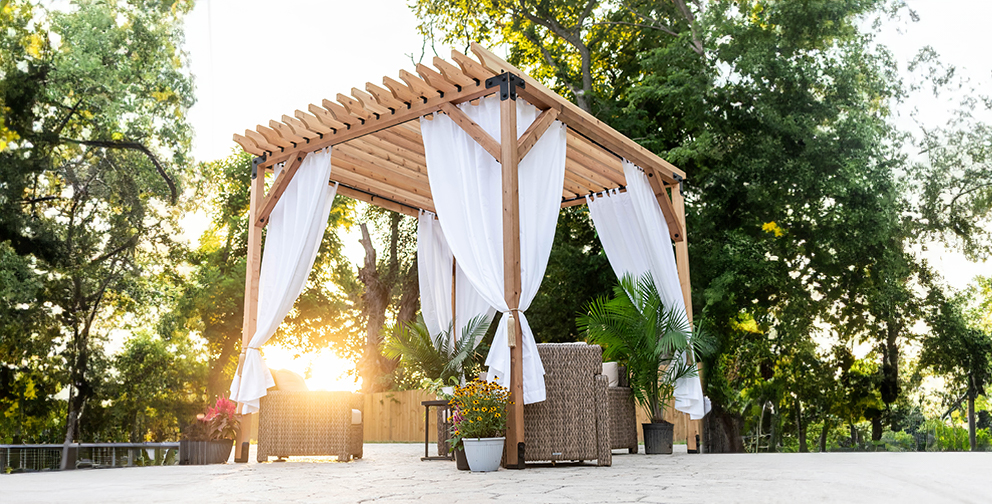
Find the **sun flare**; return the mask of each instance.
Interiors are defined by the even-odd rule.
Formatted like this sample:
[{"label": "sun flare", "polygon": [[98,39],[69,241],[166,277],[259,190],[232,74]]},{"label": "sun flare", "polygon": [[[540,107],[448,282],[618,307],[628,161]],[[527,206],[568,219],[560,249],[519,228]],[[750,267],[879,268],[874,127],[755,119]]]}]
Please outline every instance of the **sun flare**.
[{"label": "sun flare", "polygon": [[303,376],[310,390],[347,391],[358,391],[361,387],[361,379],[354,376],[355,363],[340,357],[334,351],[327,349],[309,353],[298,354],[292,350],[273,345],[265,347],[263,351],[267,366],[271,369],[288,369]]}]

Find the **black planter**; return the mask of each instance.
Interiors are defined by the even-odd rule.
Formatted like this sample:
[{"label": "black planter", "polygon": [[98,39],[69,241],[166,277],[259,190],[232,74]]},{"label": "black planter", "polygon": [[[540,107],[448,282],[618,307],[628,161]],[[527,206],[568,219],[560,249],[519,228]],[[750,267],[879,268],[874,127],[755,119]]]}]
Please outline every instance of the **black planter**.
[{"label": "black planter", "polygon": [[673,454],[673,447],[674,425],[667,422],[662,422],[658,423],[643,423],[642,426],[644,437],[645,453],[650,454]]},{"label": "black planter", "polygon": [[228,439],[208,441],[200,441],[180,440],[180,465],[201,465],[225,463],[229,458],[234,445],[234,440]]},{"label": "black planter", "polygon": [[456,448],[454,450],[455,456],[456,466],[458,470],[463,470],[468,471],[470,469],[465,453],[464,449]]}]

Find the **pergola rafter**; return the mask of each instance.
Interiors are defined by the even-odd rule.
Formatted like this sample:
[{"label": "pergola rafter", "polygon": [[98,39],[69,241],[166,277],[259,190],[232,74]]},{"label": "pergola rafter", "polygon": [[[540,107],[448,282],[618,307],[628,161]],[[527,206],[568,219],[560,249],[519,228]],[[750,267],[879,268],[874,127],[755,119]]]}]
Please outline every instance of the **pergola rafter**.
[{"label": "pergola rafter", "polygon": [[[567,126],[565,174],[561,197],[561,207],[584,204],[587,196],[609,190],[626,190],[622,158],[637,164],[648,176],[676,246],[676,259],[688,314],[691,321],[684,206],[679,186],[685,176],[684,172],[629,139],[479,45],[474,43],[471,48],[477,60],[452,49],[451,62],[435,57],[432,68],[419,63],[415,74],[401,69],[397,79],[384,77],[381,85],[367,83],[364,91],[353,87],[349,95],[337,94],[334,102],[327,99],[234,136],[234,141],[255,157],[251,196],[251,219],[246,290],[243,349],[256,330],[261,227],[266,225],[270,214],[308,153],[334,146],[330,183],[338,183],[337,193],[415,217],[420,210],[434,211],[419,118],[436,113],[446,114],[503,165],[503,196],[505,296],[512,313],[520,303],[520,264],[517,165],[554,121],[560,121]],[[521,377],[521,334],[518,318],[511,344],[511,396],[517,405],[511,408],[507,436],[507,466],[523,467],[522,454],[511,448],[523,445],[523,409]],[[493,138],[455,105],[501,93],[501,138]],[[516,131],[516,95],[543,111],[525,132]],[[280,163],[285,163],[266,194],[264,176]]]}]

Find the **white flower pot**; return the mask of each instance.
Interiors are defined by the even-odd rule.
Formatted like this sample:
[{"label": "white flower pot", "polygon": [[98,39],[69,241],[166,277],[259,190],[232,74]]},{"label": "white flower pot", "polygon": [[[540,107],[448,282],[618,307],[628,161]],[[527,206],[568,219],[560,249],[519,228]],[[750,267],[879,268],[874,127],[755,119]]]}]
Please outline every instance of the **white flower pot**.
[{"label": "white flower pot", "polygon": [[467,438],[463,439],[464,451],[470,467],[473,472],[489,472],[498,470],[502,459],[505,439],[505,437],[495,437],[493,438]]}]

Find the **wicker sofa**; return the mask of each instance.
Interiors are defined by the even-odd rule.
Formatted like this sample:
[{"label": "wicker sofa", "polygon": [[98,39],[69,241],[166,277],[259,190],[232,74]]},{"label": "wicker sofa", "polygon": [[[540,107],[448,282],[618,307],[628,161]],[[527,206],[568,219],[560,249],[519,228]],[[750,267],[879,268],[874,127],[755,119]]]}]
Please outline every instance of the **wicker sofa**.
[{"label": "wicker sofa", "polygon": [[363,404],[362,395],[348,392],[310,391],[296,391],[292,392],[272,390],[260,400],[257,460],[262,463],[272,457],[337,455],[339,461],[347,461],[352,457],[361,458],[363,454],[363,424],[353,422],[353,409],[361,411]]},{"label": "wicker sofa", "polygon": [[527,405],[524,409],[525,444],[525,461],[585,461],[595,459],[600,466],[612,465],[612,458],[609,427],[610,420],[606,378],[602,373],[602,351],[599,346],[576,343],[537,344],[545,370],[546,401]]}]

